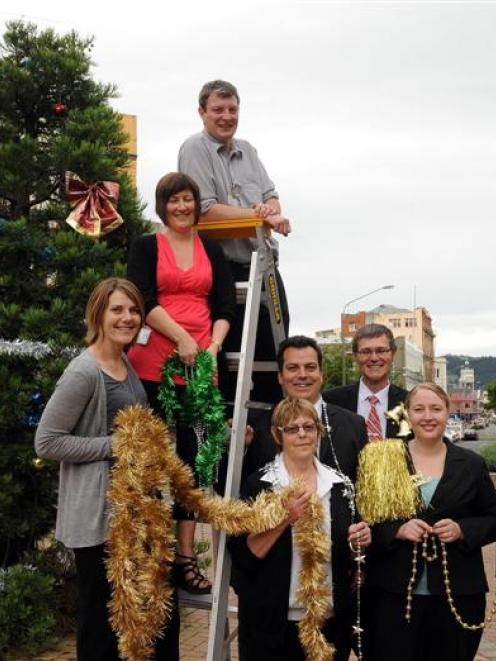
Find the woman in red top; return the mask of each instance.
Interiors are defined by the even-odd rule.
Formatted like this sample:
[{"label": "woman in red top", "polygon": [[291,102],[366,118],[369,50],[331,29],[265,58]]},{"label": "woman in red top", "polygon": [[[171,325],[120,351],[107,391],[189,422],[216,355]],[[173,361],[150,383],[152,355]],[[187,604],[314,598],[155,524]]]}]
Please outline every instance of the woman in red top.
[{"label": "woman in red top", "polygon": [[[151,405],[157,413],[162,414],[157,398],[163,364],[176,351],[186,365],[192,365],[199,350],[206,349],[216,358],[226,336],[235,313],[235,291],[230,269],[219,244],[202,239],[197,235],[195,226],[199,220],[200,208],[200,196],[198,186],[189,176],[179,173],[169,173],[160,179],[156,188],[156,211],[165,226],[155,234],[138,237],[131,246],[128,263],[128,276],[139,288],[145,300],[147,330],[130,351],[128,357],[143,383]],[[180,587],[196,593],[207,593],[212,586],[199,572],[194,554],[194,521],[180,518],[178,528],[178,545],[176,563],[183,570],[177,573]],[[177,425],[177,452],[192,466],[196,452],[196,443],[193,430]],[[179,398],[183,386],[177,384]]]}]

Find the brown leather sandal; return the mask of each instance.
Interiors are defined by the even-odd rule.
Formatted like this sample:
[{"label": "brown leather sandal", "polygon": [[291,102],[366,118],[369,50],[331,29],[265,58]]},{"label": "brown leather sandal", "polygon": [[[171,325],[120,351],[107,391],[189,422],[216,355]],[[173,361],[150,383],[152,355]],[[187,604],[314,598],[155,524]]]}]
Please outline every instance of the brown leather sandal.
[{"label": "brown leather sandal", "polygon": [[[196,556],[185,556],[176,552],[176,559],[174,563],[174,573],[176,586],[192,594],[201,595],[210,593],[212,586],[210,582],[201,572],[198,565]],[[201,587],[201,584],[207,580],[208,585]]]}]

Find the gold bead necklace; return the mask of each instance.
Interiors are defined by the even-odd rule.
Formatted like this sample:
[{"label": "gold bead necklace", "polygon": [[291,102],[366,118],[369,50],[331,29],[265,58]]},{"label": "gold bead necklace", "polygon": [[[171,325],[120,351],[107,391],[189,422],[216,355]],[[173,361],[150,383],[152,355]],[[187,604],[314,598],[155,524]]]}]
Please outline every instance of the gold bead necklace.
[{"label": "gold bead necklace", "polygon": [[[441,549],[441,558],[444,583],[447,598],[450,609],[457,622],[465,629],[476,631],[485,627],[486,623],[490,623],[496,614],[496,595],[493,599],[490,613],[484,622],[477,624],[469,624],[464,621],[458,612],[455,605],[451,589],[447,557],[447,550],[444,542],[439,541]],[[408,583],[405,614],[405,619],[409,624],[411,621],[413,590],[417,574],[418,542],[413,542],[412,565],[412,572]],[[435,536],[426,534],[423,539],[422,546],[422,557],[427,562],[432,562],[438,558],[437,544],[437,540]],[[431,540],[431,554],[428,553],[428,540],[429,536]]]}]

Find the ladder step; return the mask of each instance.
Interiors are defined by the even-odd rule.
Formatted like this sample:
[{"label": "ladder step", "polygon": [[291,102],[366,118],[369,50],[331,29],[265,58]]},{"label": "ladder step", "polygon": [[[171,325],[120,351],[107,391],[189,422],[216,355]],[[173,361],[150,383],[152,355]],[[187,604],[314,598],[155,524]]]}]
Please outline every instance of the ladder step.
[{"label": "ladder step", "polygon": [[[252,371],[257,372],[278,372],[278,366],[277,361],[253,361]],[[227,352],[226,355],[227,367],[229,371],[234,372],[238,372],[238,367],[240,360],[240,352]]]},{"label": "ladder step", "polygon": [[270,411],[273,409],[274,405],[270,403],[264,402],[248,400],[245,405],[247,409],[252,410],[261,410]]},{"label": "ladder step", "polygon": [[[246,281],[235,282],[236,300],[236,304],[245,304],[246,302],[248,287],[249,283]],[[260,296],[261,302],[267,305],[267,300],[266,292],[262,289]]]},{"label": "ladder step", "polygon": [[[259,410],[270,411],[274,408],[274,404],[259,401],[247,400],[244,405],[248,410]],[[234,401],[225,401],[224,404],[228,406],[234,406]]]},{"label": "ladder step", "polygon": [[241,282],[235,282],[236,300],[236,304],[245,304],[246,300],[249,282],[243,281]]},{"label": "ladder step", "polygon": [[[179,588],[178,593],[179,602],[182,607],[205,610],[212,610],[212,594],[195,595]],[[237,606],[228,605],[228,614],[236,617],[238,611]]]}]

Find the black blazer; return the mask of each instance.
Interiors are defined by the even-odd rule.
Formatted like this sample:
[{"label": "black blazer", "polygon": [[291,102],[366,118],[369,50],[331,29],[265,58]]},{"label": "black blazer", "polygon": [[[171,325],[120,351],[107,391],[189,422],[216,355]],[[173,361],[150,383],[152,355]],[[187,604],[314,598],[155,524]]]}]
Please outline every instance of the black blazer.
[{"label": "black blazer", "polygon": [[[444,472],[428,508],[418,513],[417,517],[426,521],[431,525],[442,519],[451,518],[460,525],[465,539],[446,545],[451,588],[454,595],[464,595],[484,593],[488,588],[484,570],[481,547],[496,540],[496,492],[483,459],[472,451],[458,447],[445,440],[447,451]],[[374,525],[372,532],[372,545],[368,563],[368,584],[395,593],[406,593],[412,567],[413,543],[395,539],[396,532],[405,521],[398,520]],[[427,579],[429,591],[434,595],[445,594],[440,551],[438,547],[438,560],[427,563]],[[419,548],[417,572],[418,581],[422,572],[424,562]]]},{"label": "black blazer", "polygon": [[[238,596],[238,613],[240,632],[245,637],[255,638],[267,648],[267,659],[271,658],[270,649],[281,645],[288,622],[288,609],[292,552],[291,528],[287,527],[263,560],[259,559],[251,553],[246,543],[247,535],[232,537],[227,541],[233,563],[232,584]],[[351,606],[351,587],[353,564],[347,538],[348,527],[351,523],[348,505],[343,493],[343,484],[336,484],[332,487],[330,500],[331,518],[331,534],[332,546],[331,557],[334,611],[336,616],[346,616]],[[249,500],[255,498],[260,492],[271,488],[272,484],[262,481],[263,469],[250,476],[242,487],[242,499]]]},{"label": "black blazer", "polygon": [[[354,384],[333,388],[323,392],[323,397],[324,401],[329,402],[356,413],[358,408],[358,404],[359,382]],[[405,401],[408,391],[393,384],[390,384],[388,394],[388,410],[390,410],[400,403]],[[396,438],[396,435],[399,430],[397,425],[392,421],[388,419],[386,427],[386,434],[387,438]]]},{"label": "black blazer", "polygon": [[[326,404],[326,408],[331,432],[331,439],[329,440],[325,432],[321,439],[319,457],[321,462],[335,469],[336,467],[330,444],[331,441],[341,470],[355,483],[359,453],[367,442],[367,431],[364,418],[332,404]],[[243,466],[242,481],[257,470],[274,459],[279,450],[271,434],[270,425],[272,411],[257,411],[250,414],[248,423],[254,428],[255,433],[254,438],[245,455]]]},{"label": "black blazer", "polygon": [[[146,315],[158,305],[157,288],[157,245],[156,234],[138,236],[131,244],[128,257],[127,272],[127,277],[137,286],[144,298]],[[209,294],[209,301],[212,323],[219,319],[224,319],[232,323],[236,314],[235,289],[230,267],[219,244],[205,239],[201,239],[208,257],[212,266],[212,287]]]}]

